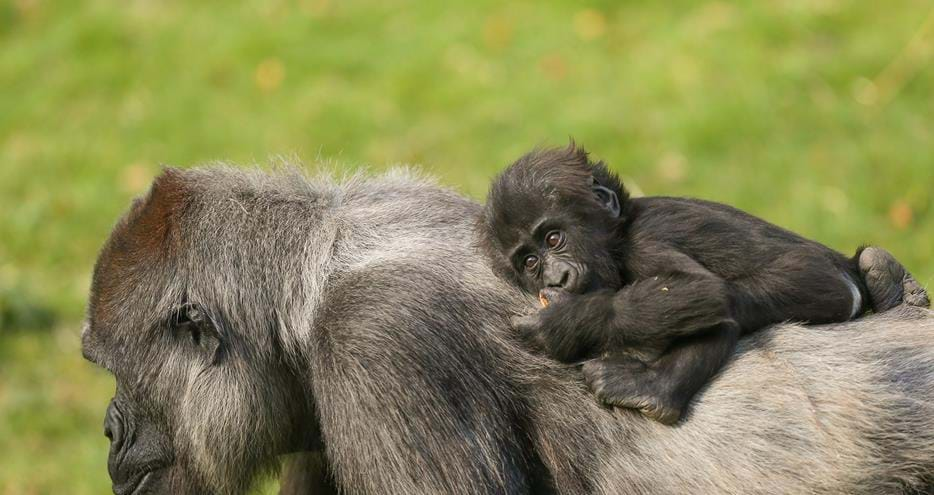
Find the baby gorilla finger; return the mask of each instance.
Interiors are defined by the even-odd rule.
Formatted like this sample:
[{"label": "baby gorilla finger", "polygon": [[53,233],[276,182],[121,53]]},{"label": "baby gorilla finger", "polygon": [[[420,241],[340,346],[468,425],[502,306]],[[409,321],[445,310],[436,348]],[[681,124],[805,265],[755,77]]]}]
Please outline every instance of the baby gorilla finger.
[{"label": "baby gorilla finger", "polygon": [[539,299],[544,307],[549,307],[554,304],[559,305],[568,301],[573,297],[566,291],[550,287],[542,289],[539,293]]},{"label": "baby gorilla finger", "polygon": [[547,349],[542,330],[542,319],[538,313],[534,313],[529,315],[511,318],[511,326],[521,339],[532,347],[536,352],[542,352]]},{"label": "baby gorilla finger", "polygon": [[680,419],[682,411],[673,401],[667,400],[668,395],[656,389],[657,375],[642,362],[628,357],[617,356],[589,361],[583,365],[582,372],[587,385],[601,403],[606,405],[638,410],[647,417],[664,424],[674,424]]}]

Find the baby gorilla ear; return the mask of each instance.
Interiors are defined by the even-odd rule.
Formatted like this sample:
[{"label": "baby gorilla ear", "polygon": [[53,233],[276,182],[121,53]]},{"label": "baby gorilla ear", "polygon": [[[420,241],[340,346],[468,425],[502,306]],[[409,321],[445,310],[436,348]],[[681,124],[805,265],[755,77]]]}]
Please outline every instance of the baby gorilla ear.
[{"label": "baby gorilla ear", "polygon": [[621,210],[619,200],[616,193],[610,189],[598,184],[595,181],[592,186],[592,190],[600,204],[615,218],[619,217]]}]

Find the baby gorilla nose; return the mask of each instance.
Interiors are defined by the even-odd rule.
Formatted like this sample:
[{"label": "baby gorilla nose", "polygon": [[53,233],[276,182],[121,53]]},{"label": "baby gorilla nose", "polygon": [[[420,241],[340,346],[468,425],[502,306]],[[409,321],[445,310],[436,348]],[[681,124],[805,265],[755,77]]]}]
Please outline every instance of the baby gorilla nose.
[{"label": "baby gorilla nose", "polygon": [[558,289],[573,293],[580,292],[580,273],[569,263],[561,261],[557,261],[548,264],[543,271],[542,281],[545,288]]},{"label": "baby gorilla nose", "polygon": [[570,266],[564,263],[550,263],[544,271],[543,276],[545,286],[551,288],[567,288],[572,278],[572,272]]}]

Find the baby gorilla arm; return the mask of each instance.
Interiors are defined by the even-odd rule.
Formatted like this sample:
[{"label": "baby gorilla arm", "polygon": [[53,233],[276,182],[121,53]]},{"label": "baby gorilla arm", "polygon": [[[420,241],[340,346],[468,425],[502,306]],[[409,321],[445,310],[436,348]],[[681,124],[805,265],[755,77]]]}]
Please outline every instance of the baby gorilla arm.
[{"label": "baby gorilla arm", "polygon": [[537,347],[561,362],[573,362],[610,353],[616,353],[625,348],[644,359],[653,359],[666,350],[674,339],[699,333],[731,319],[727,289],[723,281],[689,258],[669,249],[655,264],[658,268],[657,274],[634,282],[617,291],[605,289],[574,296],[550,288],[543,291],[552,304],[534,314],[514,320],[514,325],[520,333]]},{"label": "baby gorilla arm", "polygon": [[517,327],[536,345],[557,359],[567,362],[599,356],[583,365],[584,379],[602,402],[617,406],[638,409],[650,417],[664,423],[676,422],[690,399],[721,367],[732,353],[741,330],[730,317],[729,300],[725,283],[688,257],[674,250],[660,250],[653,263],[659,274],[635,282],[618,291],[604,290],[577,296],[567,296],[557,292],[547,293],[554,302],[536,314],[517,321]]},{"label": "baby gorilla arm", "polygon": [[665,424],[672,424],[678,421],[690,400],[722,367],[734,351],[741,330],[735,322],[727,320],[702,332],[676,340],[668,350],[654,361],[643,362],[625,354],[611,354],[585,363],[582,370],[585,381],[601,402],[611,405],[639,410],[648,417]]}]

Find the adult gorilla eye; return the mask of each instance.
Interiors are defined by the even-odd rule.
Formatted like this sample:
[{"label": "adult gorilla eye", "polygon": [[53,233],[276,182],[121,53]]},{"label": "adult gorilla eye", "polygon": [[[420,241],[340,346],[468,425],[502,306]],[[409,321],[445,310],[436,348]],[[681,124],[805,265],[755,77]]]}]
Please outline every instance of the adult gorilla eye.
[{"label": "adult gorilla eye", "polygon": [[189,303],[185,303],[176,311],[174,324],[179,327],[186,327],[200,325],[206,320],[203,310],[197,305]]},{"label": "adult gorilla eye", "polygon": [[186,303],[176,313],[174,325],[179,336],[185,336],[191,344],[205,352],[209,357],[211,364],[217,364],[220,357],[221,341],[220,335],[203,308],[195,304]]},{"label": "adult gorilla eye", "polygon": [[196,345],[200,345],[201,341],[202,326],[205,322],[205,316],[201,308],[196,305],[186,303],[180,308],[176,314],[175,323],[177,329],[181,330],[183,334],[187,333],[192,342]]},{"label": "adult gorilla eye", "polygon": [[552,231],[547,234],[545,239],[546,243],[550,248],[554,248],[558,246],[561,242],[563,237],[562,233],[559,231]]},{"label": "adult gorilla eye", "polygon": [[535,268],[538,264],[539,260],[537,256],[533,255],[528,255],[524,260],[524,265],[527,270],[531,270]]}]

